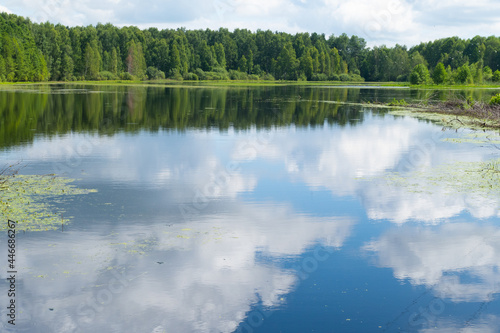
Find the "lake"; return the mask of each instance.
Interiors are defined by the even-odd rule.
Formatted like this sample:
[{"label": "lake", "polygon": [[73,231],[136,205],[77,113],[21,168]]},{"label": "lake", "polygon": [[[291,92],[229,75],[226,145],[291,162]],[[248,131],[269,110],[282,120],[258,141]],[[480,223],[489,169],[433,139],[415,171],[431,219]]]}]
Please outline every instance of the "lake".
[{"label": "lake", "polygon": [[[0,168],[11,164],[22,175],[45,175],[36,181],[57,176],[75,180],[71,184],[88,192],[39,196],[34,194],[9,214],[3,212],[0,272],[1,331],[36,332],[500,332],[500,179],[497,175],[500,143],[498,132],[449,127],[408,116],[397,116],[373,102],[388,102],[395,98],[413,102],[447,99],[451,94],[487,101],[499,89],[453,91],[374,87],[290,86],[139,86],[33,85],[0,90]],[[26,215],[16,228],[16,326],[9,325],[7,219],[18,220]]]}]

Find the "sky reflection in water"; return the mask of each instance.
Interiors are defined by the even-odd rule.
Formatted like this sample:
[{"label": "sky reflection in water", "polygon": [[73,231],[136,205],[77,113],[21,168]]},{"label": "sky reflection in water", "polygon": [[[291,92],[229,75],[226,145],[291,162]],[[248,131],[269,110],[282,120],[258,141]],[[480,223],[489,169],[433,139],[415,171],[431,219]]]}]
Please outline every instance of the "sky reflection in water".
[{"label": "sky reflection in water", "polygon": [[[25,137],[15,144],[6,142],[1,155],[6,162],[24,161],[23,173],[63,173],[66,177],[77,178],[79,187],[96,188],[100,192],[79,197],[64,207],[74,218],[65,231],[18,234],[19,331],[34,332],[219,332],[332,331],[451,331],[497,332],[500,324],[498,294],[500,290],[500,230],[498,224],[498,198],[463,192],[450,193],[439,184],[422,192],[387,181],[387,174],[429,173],[445,163],[483,161],[498,157],[495,147],[443,142],[444,138],[461,137],[469,131],[448,131],[429,123],[356,106],[324,106],[320,101],[333,89],[315,88],[319,93],[296,87],[239,93],[233,91],[196,93],[187,89],[187,101],[194,94],[207,99],[203,109],[215,102],[215,110],[231,113],[274,108],[281,110],[262,128],[250,122],[221,129],[205,129],[190,125],[182,129],[168,129],[174,116],[154,131],[146,120],[171,101],[172,92],[155,94],[159,110],[152,111],[149,97],[133,92],[148,107],[134,119],[138,125],[127,130],[127,118],[107,135],[99,134],[99,115],[94,125],[83,122],[80,130],[69,131],[55,129],[58,134]],[[335,96],[364,100],[372,98],[375,90],[339,89]],[[377,99],[420,98],[412,92],[380,90]],[[316,115],[299,124],[305,108],[318,108]],[[259,95],[253,106],[232,103],[245,97]],[[296,95],[317,97],[312,106],[297,99]],[[141,110],[125,103],[134,116]],[[7,300],[5,291],[0,296],[1,305]],[[6,270],[3,262],[0,277],[5,278]],[[214,119],[224,118],[212,110]],[[203,108],[194,102],[193,109]]]}]

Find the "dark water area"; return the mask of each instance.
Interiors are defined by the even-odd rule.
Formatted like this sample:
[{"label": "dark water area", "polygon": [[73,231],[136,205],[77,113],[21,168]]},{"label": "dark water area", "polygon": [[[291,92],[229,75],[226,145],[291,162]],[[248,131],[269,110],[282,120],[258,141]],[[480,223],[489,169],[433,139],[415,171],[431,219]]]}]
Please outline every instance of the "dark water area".
[{"label": "dark water area", "polygon": [[499,90],[466,90],[446,91],[360,87],[312,87],[290,86],[248,87],[187,87],[51,85],[0,91],[0,166],[20,163],[20,174],[54,174],[73,179],[78,187],[97,191],[62,201],[50,197],[68,220],[63,229],[19,232],[16,237],[16,328],[8,324],[8,234],[4,227],[0,233],[0,308],[2,332],[426,332],[500,332],[500,232],[498,179],[495,172],[484,173],[500,157],[498,132],[444,128],[429,121],[390,114],[388,109],[352,104],[370,102],[444,100],[452,95],[486,101]]}]

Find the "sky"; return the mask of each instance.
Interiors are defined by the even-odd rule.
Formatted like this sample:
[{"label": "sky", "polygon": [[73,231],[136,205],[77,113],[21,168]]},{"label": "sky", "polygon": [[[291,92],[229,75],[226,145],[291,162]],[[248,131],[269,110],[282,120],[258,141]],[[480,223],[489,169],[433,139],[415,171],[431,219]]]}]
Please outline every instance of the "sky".
[{"label": "sky", "polygon": [[365,39],[370,47],[383,45],[392,46],[399,44],[410,47],[419,43],[446,37],[457,36],[464,38],[471,38],[476,35],[487,36],[498,34],[500,30],[500,1],[494,0],[421,0],[251,0],[73,0],[0,0],[0,10],[29,17],[35,22],[46,22],[59,23],[69,26],[103,23],[111,23],[118,26],[133,25],[143,28],[154,27],[160,28],[217,29],[224,27],[232,30],[239,28],[256,29],[288,32],[293,34],[297,32],[323,33],[327,36],[343,34],[356,35]]}]

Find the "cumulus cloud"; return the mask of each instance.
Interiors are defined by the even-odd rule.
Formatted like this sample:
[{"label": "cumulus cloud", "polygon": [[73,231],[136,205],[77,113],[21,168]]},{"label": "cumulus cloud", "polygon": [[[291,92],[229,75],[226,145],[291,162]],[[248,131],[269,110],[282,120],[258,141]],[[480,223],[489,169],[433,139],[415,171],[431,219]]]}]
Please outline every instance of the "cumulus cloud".
[{"label": "cumulus cloud", "polygon": [[493,295],[500,292],[499,278],[500,256],[500,229],[492,226],[487,226],[469,223],[446,224],[435,230],[422,227],[406,227],[389,230],[378,239],[368,243],[364,248],[376,254],[378,266],[392,268],[396,278],[409,281],[415,285],[423,285],[432,289],[437,297],[449,299],[455,302],[479,302],[492,300]]},{"label": "cumulus cloud", "polygon": [[[341,248],[351,231],[354,221],[340,218],[316,218],[300,216],[287,206],[279,206],[234,204],[226,207],[226,214],[201,215],[194,221],[166,226],[167,220],[145,226],[139,220],[113,226],[111,233],[105,221],[88,222],[85,232],[54,234],[49,241],[44,237],[34,238],[23,247],[16,260],[23,269],[23,282],[19,285],[20,328],[35,323],[39,332],[79,332],[116,330],[120,331],[231,332],[242,322],[254,304],[261,302],[266,307],[275,307],[284,304],[286,295],[293,290],[298,281],[295,270],[282,268],[277,262],[266,262],[262,257],[287,258],[299,256],[317,243],[332,250]],[[0,300],[4,304],[7,296],[2,293]],[[6,269],[2,269],[1,277],[4,281]],[[0,313],[5,317],[6,309],[2,309]]]},{"label": "cumulus cloud", "polygon": [[10,0],[4,5],[17,14],[29,16],[36,21],[48,21],[58,22],[68,25],[84,25],[109,22],[119,25],[137,25],[141,27],[156,26],[162,28],[171,28],[186,27],[190,29],[197,29],[226,27],[231,29],[242,28],[285,31],[292,33],[305,31],[339,35],[344,32],[350,35],[355,34],[366,39],[370,46],[383,44],[392,45],[398,43],[410,46],[419,42],[457,35],[468,38],[477,35],[494,35],[500,26],[496,13],[500,10],[500,4],[492,0],[477,1],[473,3],[463,0],[458,1],[366,0],[343,1],[339,0],[278,0],[262,1],[222,0],[202,1],[198,0],[184,1],[164,1],[154,0],[149,2],[110,0],[98,1],[94,0],[80,1],[50,0],[41,1],[27,0],[16,1]]}]

